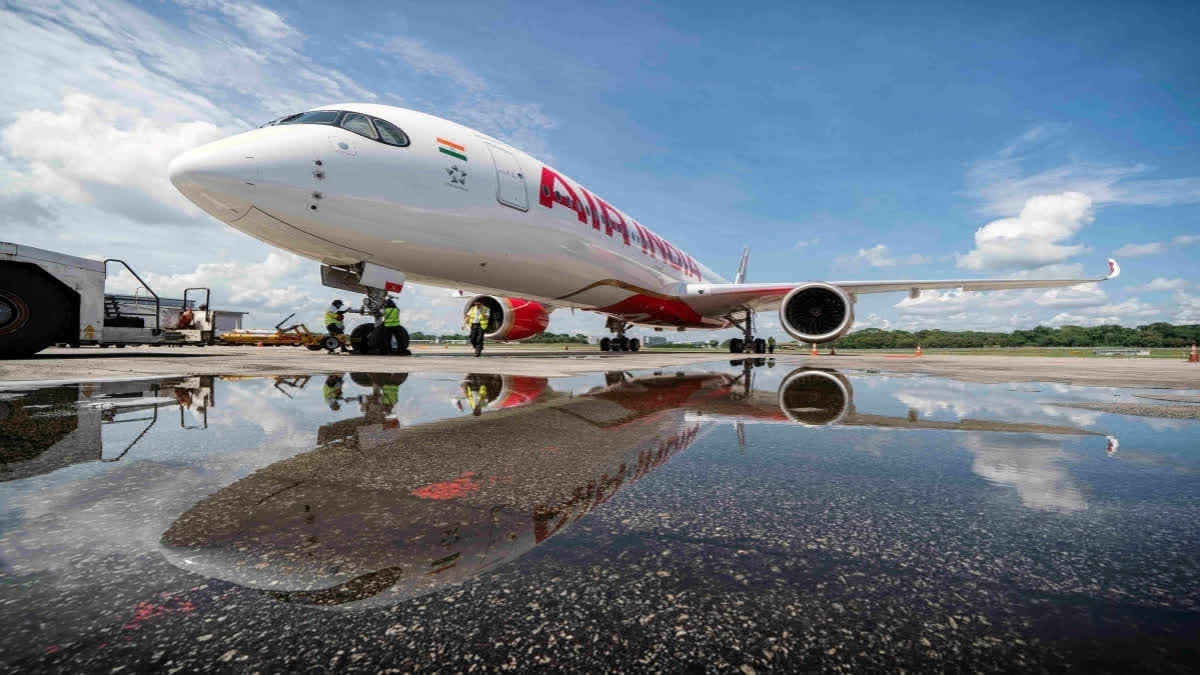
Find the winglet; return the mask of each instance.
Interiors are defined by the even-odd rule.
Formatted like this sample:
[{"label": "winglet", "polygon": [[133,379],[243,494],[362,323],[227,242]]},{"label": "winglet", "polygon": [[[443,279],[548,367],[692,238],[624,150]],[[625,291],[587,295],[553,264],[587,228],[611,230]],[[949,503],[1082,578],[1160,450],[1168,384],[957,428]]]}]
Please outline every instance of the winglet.
[{"label": "winglet", "polygon": [[745,278],[748,265],[749,252],[748,247],[744,247],[735,278],[734,284],[741,284],[745,282]]},{"label": "winglet", "polygon": [[1121,270],[1119,265],[1115,259],[1108,259],[1109,273],[1105,278],[1106,280],[1115,278],[1119,276]]}]

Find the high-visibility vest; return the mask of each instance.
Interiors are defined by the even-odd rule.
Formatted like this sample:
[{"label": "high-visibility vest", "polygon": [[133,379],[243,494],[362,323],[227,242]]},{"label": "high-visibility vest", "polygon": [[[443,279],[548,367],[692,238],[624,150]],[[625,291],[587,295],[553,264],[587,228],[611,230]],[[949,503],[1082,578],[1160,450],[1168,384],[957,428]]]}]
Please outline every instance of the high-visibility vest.
[{"label": "high-visibility vest", "polygon": [[381,386],[381,398],[384,405],[393,406],[398,402],[398,391],[399,385],[390,384]]},{"label": "high-visibility vest", "polygon": [[487,398],[487,390],[486,385],[480,385],[478,389],[467,387],[466,393],[468,402],[471,408],[486,406]]},{"label": "high-visibility vest", "polygon": [[324,314],[324,325],[335,324],[339,327],[344,327],[344,322],[337,317],[340,312],[337,308],[331,306]]},{"label": "high-visibility vest", "polygon": [[385,307],[383,311],[383,325],[386,327],[396,327],[400,326],[399,310],[395,307]]},{"label": "high-visibility vest", "polygon": [[488,326],[489,312],[484,308],[472,306],[468,312],[467,317],[468,324],[472,324],[479,323],[482,329],[486,330]]}]

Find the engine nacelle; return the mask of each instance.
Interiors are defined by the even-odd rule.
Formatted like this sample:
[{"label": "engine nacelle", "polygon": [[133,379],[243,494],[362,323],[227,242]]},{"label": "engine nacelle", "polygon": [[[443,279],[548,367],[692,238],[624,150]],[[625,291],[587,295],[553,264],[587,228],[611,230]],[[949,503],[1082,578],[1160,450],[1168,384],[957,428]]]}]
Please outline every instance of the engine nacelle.
[{"label": "engine nacelle", "polygon": [[470,298],[463,310],[464,316],[475,301],[481,302],[489,311],[489,324],[485,334],[486,338],[497,340],[520,340],[543,333],[549,324],[549,310],[540,303],[525,299],[482,295]]},{"label": "engine nacelle", "polygon": [[800,341],[819,344],[834,341],[849,331],[854,321],[853,307],[854,301],[842,289],[826,283],[812,282],[797,286],[784,297],[778,308],[781,324],[788,334]]},{"label": "engine nacelle", "polygon": [[779,405],[783,413],[794,422],[808,426],[823,426],[840,422],[853,408],[853,392],[851,382],[839,372],[807,368],[800,368],[787,375],[781,383],[778,392]]}]

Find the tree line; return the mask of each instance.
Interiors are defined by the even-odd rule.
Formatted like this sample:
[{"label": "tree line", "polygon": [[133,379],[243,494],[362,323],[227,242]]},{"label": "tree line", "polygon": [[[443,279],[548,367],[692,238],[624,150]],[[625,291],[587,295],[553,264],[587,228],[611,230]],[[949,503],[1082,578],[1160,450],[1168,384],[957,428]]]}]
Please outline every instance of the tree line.
[{"label": "tree line", "polygon": [[1018,330],[1008,333],[995,332],[924,330],[915,332],[867,328],[845,335],[834,343],[837,347],[865,349],[914,348],[918,344],[925,348],[1018,347],[1185,347],[1200,341],[1200,324],[1174,325],[1167,323],[1153,323],[1130,328],[1118,325],[1106,325],[1086,327],[1068,325],[1057,328],[1040,326],[1027,330]]}]

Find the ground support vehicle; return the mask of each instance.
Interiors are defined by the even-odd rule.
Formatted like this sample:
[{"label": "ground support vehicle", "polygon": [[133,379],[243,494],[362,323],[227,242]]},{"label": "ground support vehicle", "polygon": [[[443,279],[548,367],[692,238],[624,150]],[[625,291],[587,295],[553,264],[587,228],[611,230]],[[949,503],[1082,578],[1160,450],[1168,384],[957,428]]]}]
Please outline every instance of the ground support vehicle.
[{"label": "ground support vehicle", "polygon": [[310,332],[304,323],[283,327],[283,323],[292,318],[293,314],[286,317],[276,325],[274,331],[248,329],[223,332],[218,339],[219,343],[225,345],[280,346],[303,346],[313,351],[324,349],[332,352],[344,345],[349,346],[349,339],[344,335],[337,336]]},{"label": "ground support vehicle", "polygon": [[[123,347],[127,345],[205,345],[213,343],[214,330],[209,288],[185,289],[182,307],[165,307],[160,299],[126,262],[118,259],[94,260],[7,242],[0,242],[0,358],[24,358],[56,343],[76,347],[86,345]],[[141,284],[135,301],[122,300],[105,293],[106,271],[110,265],[121,265]],[[202,294],[204,300],[193,311],[193,321],[183,328],[178,327],[183,309],[196,305]],[[140,295],[143,288],[148,295]]]}]

